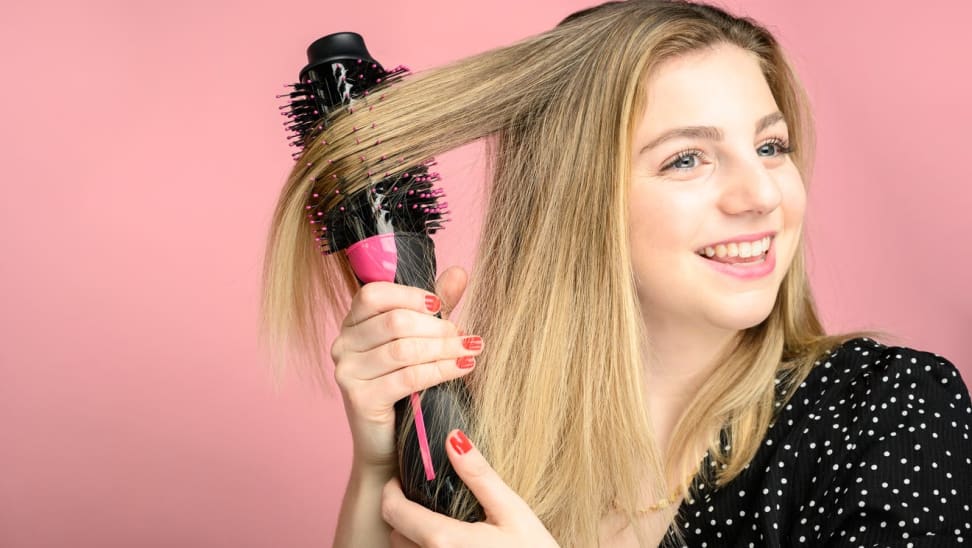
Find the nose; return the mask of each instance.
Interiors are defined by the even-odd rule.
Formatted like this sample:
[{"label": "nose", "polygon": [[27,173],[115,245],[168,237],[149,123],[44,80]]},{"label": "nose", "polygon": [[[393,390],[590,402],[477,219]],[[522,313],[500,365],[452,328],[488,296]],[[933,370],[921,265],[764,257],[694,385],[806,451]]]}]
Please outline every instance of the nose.
[{"label": "nose", "polygon": [[743,159],[730,163],[726,172],[724,186],[720,199],[720,204],[726,213],[735,215],[750,212],[762,215],[770,212],[777,208],[782,199],[782,193],[779,185],[772,173],[763,163],[762,158]]}]

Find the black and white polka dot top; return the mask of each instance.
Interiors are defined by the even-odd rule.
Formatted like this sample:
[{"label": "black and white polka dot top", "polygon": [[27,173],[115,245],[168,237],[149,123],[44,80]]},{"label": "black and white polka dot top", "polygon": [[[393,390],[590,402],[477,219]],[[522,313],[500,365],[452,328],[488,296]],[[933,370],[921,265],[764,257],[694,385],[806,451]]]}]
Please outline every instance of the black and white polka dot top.
[{"label": "black and white polka dot top", "polygon": [[[972,546],[972,414],[969,392],[953,363],[936,354],[900,346],[886,346],[866,337],[849,340],[822,359],[778,413],[755,457],[738,477],[720,489],[702,488],[696,498],[683,501],[676,520],[682,527],[685,547],[931,547]],[[707,457],[705,467],[714,465]]]}]

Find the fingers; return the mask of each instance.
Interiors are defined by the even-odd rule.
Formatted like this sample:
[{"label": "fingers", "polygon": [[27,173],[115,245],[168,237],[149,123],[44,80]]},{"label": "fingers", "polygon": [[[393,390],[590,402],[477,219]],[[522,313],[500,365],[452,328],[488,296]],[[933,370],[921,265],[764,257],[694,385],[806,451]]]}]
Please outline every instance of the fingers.
[{"label": "fingers", "polygon": [[[458,359],[441,360],[433,363],[415,365],[401,369],[376,381],[379,385],[379,389],[375,391],[373,397],[379,398],[378,403],[389,407],[405,396],[465,375],[471,371],[475,364],[475,358],[467,358],[470,363],[460,363]],[[380,397],[388,398],[381,402]]]},{"label": "fingers", "polygon": [[401,485],[398,478],[394,477],[386,483],[382,491],[381,506],[382,518],[401,536],[421,546],[437,546],[433,535],[449,535],[458,522],[444,515],[432,511],[414,502],[407,499],[401,489]]},{"label": "fingers", "polygon": [[[335,377],[342,388],[353,391],[355,387],[368,386],[364,391],[369,406],[390,407],[397,401],[405,396],[462,376],[472,371],[475,365],[475,357],[482,353],[483,347],[482,339],[477,336],[438,338],[409,338],[397,339],[364,353],[348,353],[335,369]],[[358,403],[367,401],[359,398]]]},{"label": "fingers", "polygon": [[452,322],[438,318],[428,313],[400,308],[381,313],[342,331],[341,352],[365,352],[396,339],[415,337],[455,337],[458,333],[457,327]]},{"label": "fingers", "polygon": [[357,378],[361,380],[370,380],[396,371],[402,374],[409,374],[399,370],[408,366],[424,364],[435,365],[439,362],[446,362],[441,365],[458,367],[457,359],[468,356],[476,356],[482,352],[482,339],[477,336],[454,336],[443,338],[409,338],[397,339],[366,352],[361,353],[353,357],[354,362],[360,364],[357,368]]},{"label": "fingers", "polygon": [[446,450],[456,472],[480,503],[486,513],[487,521],[496,524],[510,523],[516,520],[517,516],[532,515],[532,509],[505,483],[460,429],[451,431],[446,442]]},{"label": "fingers", "polygon": [[445,270],[440,276],[436,284],[436,292],[440,297],[442,301],[442,306],[441,317],[448,318],[459,301],[467,285],[468,276],[465,270],[457,266],[452,266]]},{"label": "fingers", "polygon": [[388,282],[371,282],[361,287],[352,300],[350,309],[341,327],[350,327],[358,324],[383,312],[399,308],[408,309],[427,314],[434,314],[441,309],[441,300],[435,295],[421,289]]}]

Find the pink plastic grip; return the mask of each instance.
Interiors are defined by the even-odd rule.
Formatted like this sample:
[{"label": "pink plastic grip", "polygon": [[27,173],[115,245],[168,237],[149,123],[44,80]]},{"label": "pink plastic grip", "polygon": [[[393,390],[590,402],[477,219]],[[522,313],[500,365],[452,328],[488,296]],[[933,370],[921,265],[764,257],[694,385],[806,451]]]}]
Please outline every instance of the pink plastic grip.
[{"label": "pink plastic grip", "polygon": [[394,233],[386,233],[369,237],[353,244],[345,250],[353,269],[359,279],[366,283],[377,281],[383,281],[394,282],[397,269],[397,251]]}]

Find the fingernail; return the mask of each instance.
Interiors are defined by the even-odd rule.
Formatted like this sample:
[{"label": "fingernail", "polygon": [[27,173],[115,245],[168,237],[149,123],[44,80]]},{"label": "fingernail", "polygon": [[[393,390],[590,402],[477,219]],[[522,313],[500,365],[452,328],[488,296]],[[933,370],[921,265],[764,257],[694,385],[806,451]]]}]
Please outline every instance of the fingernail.
[{"label": "fingernail", "polygon": [[465,337],[462,341],[462,345],[465,349],[472,350],[476,351],[482,349],[482,341],[481,337],[477,336],[471,336],[469,337]]},{"label": "fingernail", "polygon": [[456,362],[459,368],[465,369],[473,367],[475,362],[473,356],[465,356],[457,359]]},{"label": "fingernail", "polygon": [[433,295],[427,295],[425,299],[425,304],[427,309],[431,312],[437,312],[441,307],[441,301],[437,296]]},{"label": "fingernail", "polygon": [[457,430],[455,434],[450,437],[449,441],[455,451],[462,455],[463,455],[473,448],[470,441],[461,430]]}]

